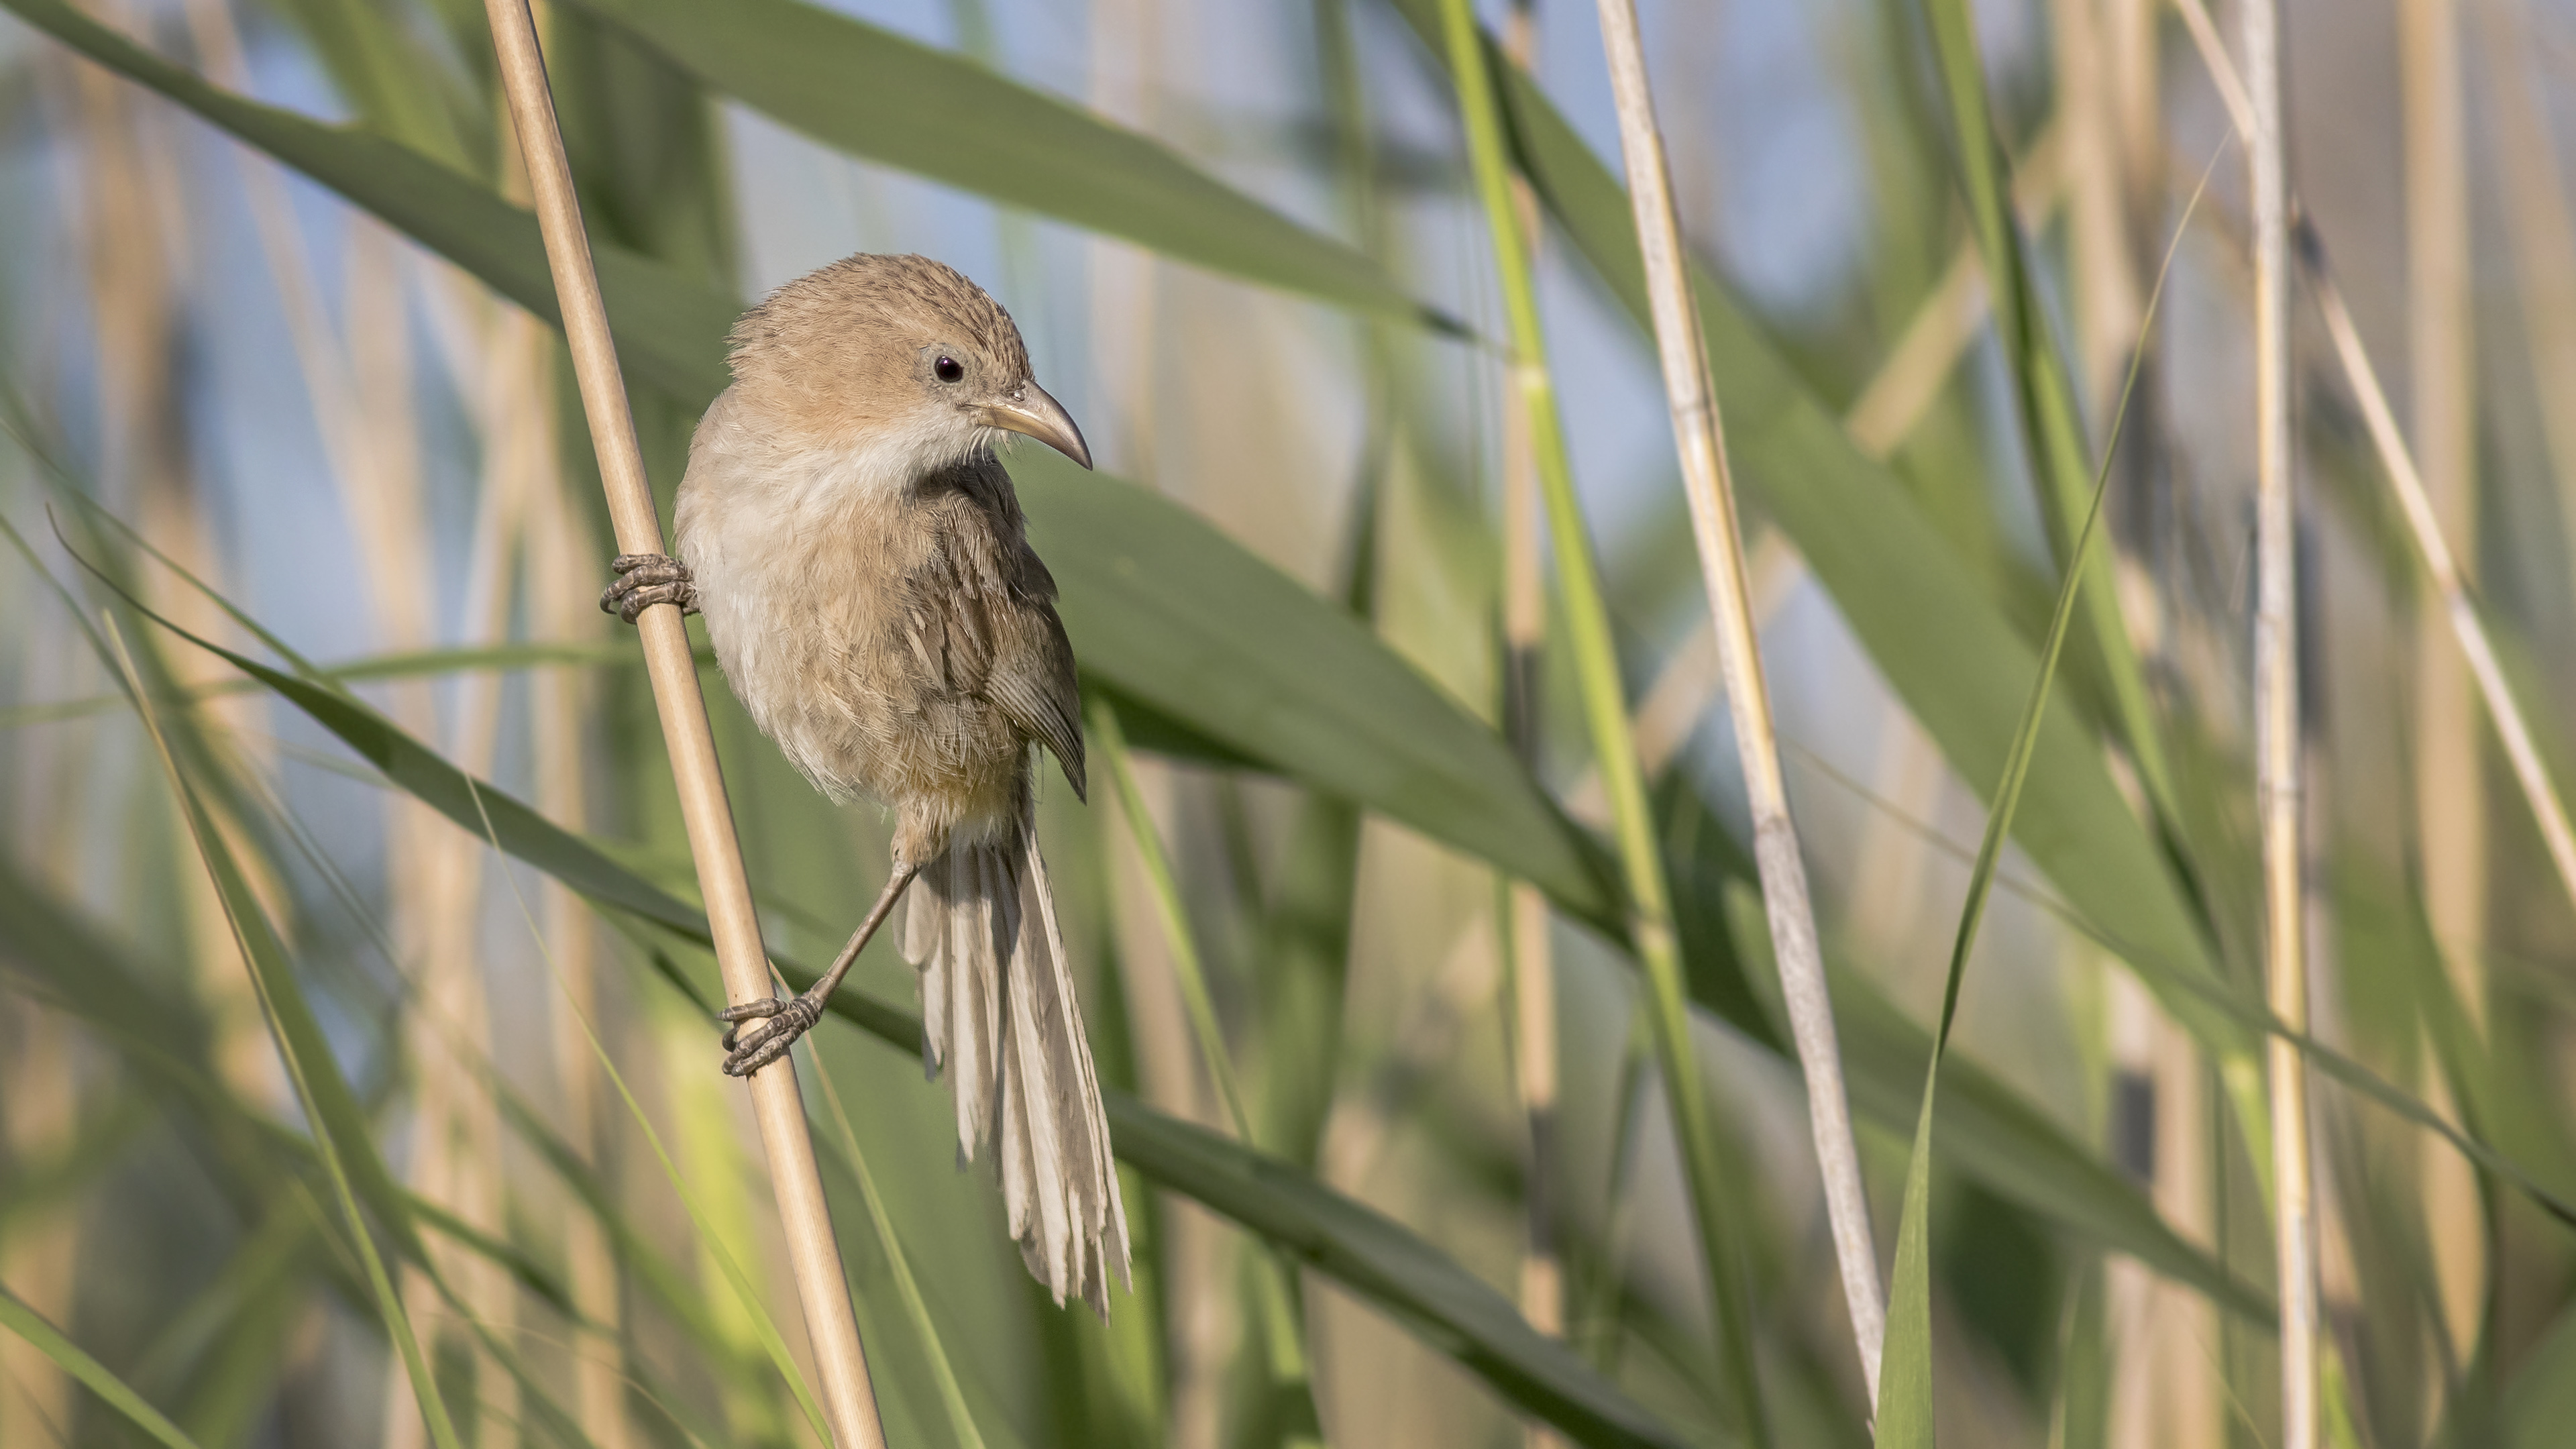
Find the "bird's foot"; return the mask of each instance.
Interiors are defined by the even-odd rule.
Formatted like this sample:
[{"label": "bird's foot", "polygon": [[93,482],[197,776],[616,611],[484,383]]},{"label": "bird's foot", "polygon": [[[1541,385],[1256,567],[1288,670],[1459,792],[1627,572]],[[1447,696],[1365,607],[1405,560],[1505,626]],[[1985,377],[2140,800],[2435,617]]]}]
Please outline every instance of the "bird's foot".
[{"label": "bird's foot", "polygon": [[[726,1008],[717,1015],[730,1024],[721,1042],[728,1054],[722,1066],[725,1074],[745,1078],[786,1054],[795,1041],[815,1026],[824,1010],[821,999],[809,993],[783,1000],[769,996]],[[738,1041],[743,1023],[756,1019],[763,1023]]]},{"label": "bird's foot", "polygon": [[664,603],[676,604],[684,614],[699,612],[698,592],[689,570],[677,559],[663,553],[619,554],[612,559],[612,567],[619,577],[600,596],[601,611],[617,615],[629,624],[634,624],[645,609]]}]

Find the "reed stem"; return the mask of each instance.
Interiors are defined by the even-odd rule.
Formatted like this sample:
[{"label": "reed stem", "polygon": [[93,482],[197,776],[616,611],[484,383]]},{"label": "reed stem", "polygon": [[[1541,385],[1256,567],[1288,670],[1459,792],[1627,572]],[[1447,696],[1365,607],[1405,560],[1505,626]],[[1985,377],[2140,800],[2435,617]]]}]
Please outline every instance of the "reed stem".
[{"label": "reed stem", "polygon": [[[2302,745],[2296,563],[2297,545],[2289,340],[2289,201],[2283,144],[2278,0],[2246,0],[2241,17],[2251,119],[2257,449],[2256,540],[2257,560],[2254,681],[2268,1004],[2288,1032],[2306,1033],[2308,1021],[2301,795]],[[2319,1424],[2317,1259],[2306,1079],[2299,1049],[2286,1033],[2266,1040],[2273,1169],[2273,1220],[2280,1308],[2284,1449],[2316,1449]]]},{"label": "reed stem", "polygon": [[[527,0],[485,0],[499,67],[523,154],[620,552],[662,552],[664,539],[644,467]],[[822,1389],[824,1413],[842,1449],[881,1449],[884,1438],[791,1058],[784,1057],[752,1076],[749,1086]],[[682,614],[675,605],[646,610],[638,628],[728,1002],[740,1004],[771,995],[769,969]]]},{"label": "reed stem", "polygon": [[2347,304],[2310,232],[2303,231],[2302,240],[2313,290],[2337,354],[2356,397],[2408,529],[2504,747],[2505,753],[2569,899],[2576,903],[2576,831],[2510,687],[2494,645],[2468,593],[2463,573],[2447,542],[2424,481],[2397,426],[2388,398],[2366,353]]},{"label": "reed stem", "polygon": [[1663,141],[1657,125],[1634,0],[1597,0],[1664,380],[1753,824],[1755,857],[1786,1006],[1807,1089],[1810,1122],[1849,1318],[1871,1403],[1877,1402],[1885,1304],[1824,967],[1795,822],[1790,810],[1747,583],[1744,552],[1723,436],[1723,422],[1692,300]]},{"label": "reed stem", "polygon": [[[2474,256],[2469,189],[2470,163],[2457,0],[2400,0],[2398,18],[2412,430],[2440,536],[2459,540],[2467,570],[2477,567],[2478,480]],[[2414,800],[2425,914],[2440,956],[2471,1021],[2484,1027],[2488,997],[2484,950],[2490,874],[2486,762],[2470,671],[2453,647],[2443,609],[2418,606],[2412,621]],[[2455,1345],[2476,1342],[2484,1314],[2488,1246],[2478,1185],[2471,1166],[2453,1154],[2433,1152],[2418,1167],[2436,1306],[2443,1331]],[[2430,1061],[2420,1075],[2428,1096],[2444,1095],[2446,1083]]]},{"label": "reed stem", "polygon": [[[2468,595],[2466,579],[2448,545],[2434,507],[2375,368],[2359,338],[2321,242],[2303,216],[2295,223],[2300,261],[2328,327],[2345,380],[2363,409],[2365,421],[2406,523],[2469,664],[2482,701],[2497,730],[2517,782],[2571,904],[2576,904],[2576,826],[2545,764],[2521,706],[2512,693],[2488,632]],[[2217,40],[2200,0],[2174,0],[2242,136],[2251,141],[2253,128],[2250,93]]]},{"label": "reed stem", "polygon": [[1717,1327],[1720,1363],[1750,1444],[1767,1445],[1771,1439],[1751,1339],[1750,1315],[1726,1218],[1726,1189],[1693,1044],[1682,967],[1661,852],[1632,732],[1616,648],[1563,437],[1537,307],[1535,287],[1511,195],[1502,122],[1470,0],[1442,0],[1443,27],[1478,192],[1484,208],[1509,325],[1511,386],[1518,390],[1529,424],[1533,456],[1546,508],[1573,659],[1591,740],[1610,805],[1627,888],[1629,936],[1647,979],[1647,1001]]}]

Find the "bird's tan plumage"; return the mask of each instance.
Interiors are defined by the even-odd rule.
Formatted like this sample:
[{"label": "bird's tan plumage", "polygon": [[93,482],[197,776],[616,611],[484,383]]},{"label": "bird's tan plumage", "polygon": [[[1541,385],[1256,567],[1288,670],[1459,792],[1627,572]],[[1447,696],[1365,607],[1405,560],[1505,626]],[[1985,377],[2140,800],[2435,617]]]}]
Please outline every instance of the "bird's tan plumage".
[{"label": "bird's tan plumage", "polygon": [[868,796],[894,809],[897,872],[916,867],[900,944],[923,974],[926,1067],[951,1077],[962,1156],[994,1139],[1010,1224],[1031,1269],[1061,1299],[1074,1292],[1105,1313],[1108,1276],[1128,1277],[1126,1231],[1100,1098],[1033,820],[1034,743],[1053,752],[1078,794],[1085,774],[1073,651],[1053,606],[1056,584],[1027,542],[1016,494],[992,447],[1022,416],[1058,419],[1079,451],[1079,434],[1030,379],[1027,355],[1008,313],[960,273],[923,258],[855,256],[787,285],[745,316],[732,335],[735,383],[701,419],[678,498],[676,545],[723,673],[757,724],[808,778],[835,799]]}]

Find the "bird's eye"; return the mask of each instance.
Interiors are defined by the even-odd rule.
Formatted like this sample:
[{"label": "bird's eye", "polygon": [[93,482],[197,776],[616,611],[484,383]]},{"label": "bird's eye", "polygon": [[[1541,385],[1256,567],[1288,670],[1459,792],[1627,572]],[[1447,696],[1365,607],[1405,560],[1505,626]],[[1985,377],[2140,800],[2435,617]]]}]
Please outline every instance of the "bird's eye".
[{"label": "bird's eye", "polygon": [[935,375],[944,383],[954,383],[960,381],[965,373],[962,365],[952,357],[943,355],[937,358],[934,367]]}]

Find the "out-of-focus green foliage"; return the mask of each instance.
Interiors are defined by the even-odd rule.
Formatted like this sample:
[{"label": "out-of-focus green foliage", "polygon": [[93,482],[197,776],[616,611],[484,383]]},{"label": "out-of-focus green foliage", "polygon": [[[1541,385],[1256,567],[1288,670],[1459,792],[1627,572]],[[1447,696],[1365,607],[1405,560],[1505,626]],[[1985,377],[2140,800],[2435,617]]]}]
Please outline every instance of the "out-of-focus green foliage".
[{"label": "out-of-focus green foliage", "polygon": [[[1535,765],[1491,724],[1501,575],[1499,334],[1435,0],[1282,0],[1264,7],[951,4],[945,17],[858,18],[795,0],[573,0],[544,29],[577,182],[657,485],[667,498],[697,412],[726,385],[723,333],[780,259],[869,245],[998,255],[1051,387],[1086,389],[1085,421],[1120,478],[1010,459],[1086,688],[1134,749],[1139,831],[1042,802],[1137,1234],[1137,1289],[1106,1326],[1032,1291],[984,1175],[953,1170],[949,1104],[917,1071],[909,972],[883,948],[864,958],[801,1069],[888,1428],[897,1442],[991,1446],[1499,1442],[1535,1422],[1568,1443],[1734,1443],[1756,1396],[1782,1443],[1872,1436],[1814,1207],[1775,981],[1722,752],[1691,736],[1649,758],[1689,1044],[1707,1068],[1701,1225],[1693,1232],[1672,1133],[1633,1028],[1641,988],[1561,599],[1540,669]],[[60,550],[0,556],[0,1437],[217,1446],[375,1442],[600,1446],[813,1443],[767,1197],[732,1088],[713,1074],[713,983],[667,776],[629,643],[552,611],[599,501],[559,357],[491,397],[511,308],[552,322],[548,274],[471,0],[277,0],[108,9],[0,0],[0,517],[42,539],[44,506],[94,582]],[[1888,1391],[1876,1432],[1906,1442],[2185,1445],[2264,1439],[2273,1416],[2223,176],[2176,257],[2184,310],[2147,349],[2131,440],[2112,456],[2102,552],[2071,615],[2049,606],[2090,482],[2077,343],[2095,323],[2101,178],[2014,215],[2015,168],[2104,166],[2064,143],[2103,0],[1652,12],[1659,100],[1703,259],[1693,272],[1754,535],[1787,542],[1797,580],[1769,629],[1880,1231],[1899,1256]],[[2392,543],[2373,465],[2331,390],[2306,419],[2320,490],[2318,1083],[2340,1421],[2355,1444],[2550,1443],[2565,1418],[2576,1134],[2554,1070],[2575,997],[2553,965],[2576,948],[2568,907],[2500,794],[2475,943],[2425,897],[2409,554]],[[1608,394],[1652,372],[1627,198],[1586,137],[1604,135],[1581,5],[1547,6],[1534,75],[1479,35],[1511,167],[1530,185],[1558,387],[1602,410],[1571,419],[1616,646],[1603,673],[1640,720],[1687,666],[1701,604],[1658,449]],[[1867,189],[1842,271],[1798,307],[1764,300],[1739,258],[1745,122],[1714,99],[1708,47],[1811,31],[1831,62],[1778,69],[1823,96]],[[709,671],[711,705],[774,959],[794,986],[873,892],[883,833],[831,809],[761,741]],[[2537,703],[2568,621],[2545,370],[2482,312],[2478,531],[2513,532],[2512,574],[2481,600]],[[1535,883],[1553,903],[1561,1149],[1535,1178],[1500,982],[1497,880]],[[1843,413],[1901,348],[1947,265],[2006,275],[2005,330],[1941,358],[1905,440],[1865,454]],[[2155,137],[2180,152],[2213,106],[2181,34],[2149,31]],[[1742,1283],[1748,1394],[1711,1384],[1703,1242]],[[1561,1335],[1515,1304],[1533,1203],[1567,1276]],[[364,440],[362,476],[315,504],[297,408]],[[236,92],[209,81],[218,20],[244,36],[261,97],[329,91],[344,122]],[[238,171],[194,162],[240,151],[317,182],[282,226]],[[389,563],[436,584],[424,638],[361,605]],[[2182,217],[2173,177],[2123,170],[2132,252]],[[400,298],[370,308],[353,217],[401,237]],[[1249,1143],[1218,1124],[1201,1060],[1237,1070]],[[515,429],[562,440],[513,494]],[[1162,952],[1195,947],[1195,1033]],[[278,285],[279,234],[301,238],[303,289]],[[1151,893],[1134,877],[1136,839],[1169,846]],[[2332,230],[2338,176],[2319,171],[2311,214]]]}]

